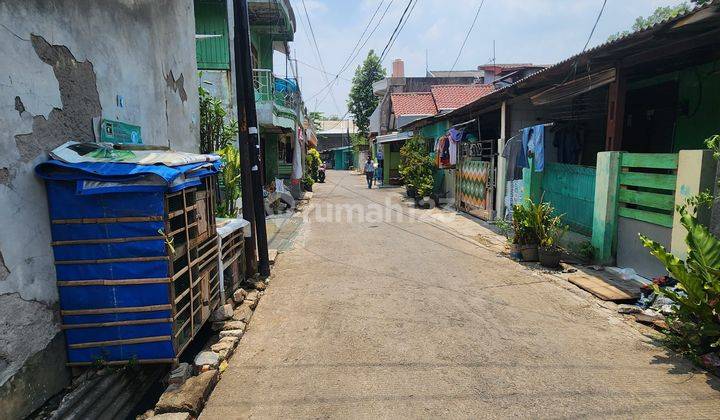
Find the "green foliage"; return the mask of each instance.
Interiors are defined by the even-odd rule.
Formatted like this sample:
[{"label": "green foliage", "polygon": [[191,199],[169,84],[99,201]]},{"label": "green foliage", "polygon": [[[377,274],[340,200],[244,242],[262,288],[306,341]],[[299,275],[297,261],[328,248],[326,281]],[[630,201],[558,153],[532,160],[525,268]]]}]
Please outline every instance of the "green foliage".
[{"label": "green foliage", "polygon": [[358,134],[351,134],[351,138],[350,138],[353,149],[356,152],[367,149],[367,147],[369,144],[368,138]]},{"label": "green foliage", "polygon": [[218,216],[233,218],[238,216],[238,210],[236,204],[237,199],[241,196],[241,164],[239,151],[232,144],[228,144],[218,152],[223,161],[223,167],[220,178],[221,199],[217,210]]},{"label": "green foliage", "polygon": [[514,233],[513,225],[511,222],[503,218],[498,219],[494,222],[496,227],[500,230],[502,235],[506,238],[509,243],[513,243],[513,231]]},{"label": "green foliage", "polygon": [[305,174],[302,180],[302,182],[305,186],[310,187],[315,183],[315,179],[312,178],[309,174]]},{"label": "green foliage", "polygon": [[578,247],[577,251],[578,255],[587,261],[592,261],[594,258],[596,252],[595,248],[590,241],[583,241]]},{"label": "green foliage", "polygon": [[[656,8],[652,14],[646,17],[637,17],[630,30],[626,30],[612,35],[608,38],[608,41],[612,41],[638,31],[645,29],[663,21],[674,18],[679,15],[690,11],[692,7],[688,3],[684,2],[675,6],[665,6]],[[701,4],[702,0],[696,0],[695,3]]]},{"label": "green foliage", "polygon": [[432,193],[434,183],[433,172],[433,161],[427,153],[424,140],[418,136],[414,136],[406,141],[400,150],[400,157],[399,172],[404,183],[408,186],[413,188],[418,192],[418,196],[422,198],[428,196]]},{"label": "green foliage", "polygon": [[315,111],[313,111],[308,113],[308,117],[312,124],[315,130],[316,131],[320,131],[320,121],[326,120],[326,119],[323,112]]},{"label": "green foliage", "polygon": [[720,240],[709,232],[708,228],[699,223],[695,214],[690,211],[687,205],[681,205],[677,210],[681,216],[681,223],[687,230],[686,242],[688,247],[688,256],[684,262],[669,252],[661,245],[642,235],[640,237],[644,245],[666,268],[670,275],[677,279],[680,292],[674,291],[668,288],[655,286],[656,293],[667,297],[675,303],[675,311],[667,317],[668,329],[666,333],[668,337],[667,343],[674,350],[694,358],[712,351],[717,351],[720,340]]},{"label": "green foliage", "polygon": [[384,79],[386,75],[386,71],[383,67],[377,54],[371,49],[362,65],[357,67],[352,83],[347,104],[349,111],[353,116],[359,135],[364,138],[368,138],[370,117],[377,106],[379,99],[374,95],[372,85],[375,82]]},{"label": "green foliage", "polygon": [[200,113],[200,153],[206,154],[218,151],[237,138],[238,130],[238,126],[237,121],[224,122],[227,113],[220,99],[214,97],[200,85],[199,89]]},{"label": "green foliage", "polygon": [[306,175],[310,177],[313,181],[317,181],[318,177],[319,166],[323,163],[319,153],[316,149],[309,149],[306,156]]},{"label": "green foliage", "polygon": [[555,209],[547,202],[534,203],[529,197],[524,205],[513,205],[513,222],[514,238],[513,242],[522,245],[532,245],[537,244],[543,247],[550,248],[557,247],[560,240],[567,231],[568,227],[562,223],[561,216],[554,216]]},{"label": "green foliage", "polygon": [[[684,204],[677,207],[681,223],[687,231],[686,240],[688,251],[687,258],[683,261],[667,251],[664,247],[640,234],[642,243],[665,267],[669,274],[677,280],[680,291],[675,291],[668,288],[655,286],[656,293],[667,297],[675,303],[675,311],[665,318],[669,327],[666,333],[666,343],[672,349],[688,356],[698,362],[700,356],[710,352],[717,352],[720,345],[720,239],[712,234],[707,227],[699,223],[696,210],[701,206],[711,204],[714,199],[709,193],[702,193],[696,196],[688,198]],[[720,135],[714,135],[706,140],[706,145],[713,150],[715,159],[720,159]]]},{"label": "green foliage", "polygon": [[713,151],[713,154],[714,158],[720,160],[720,135],[717,134],[712,136],[705,140],[706,146]]}]

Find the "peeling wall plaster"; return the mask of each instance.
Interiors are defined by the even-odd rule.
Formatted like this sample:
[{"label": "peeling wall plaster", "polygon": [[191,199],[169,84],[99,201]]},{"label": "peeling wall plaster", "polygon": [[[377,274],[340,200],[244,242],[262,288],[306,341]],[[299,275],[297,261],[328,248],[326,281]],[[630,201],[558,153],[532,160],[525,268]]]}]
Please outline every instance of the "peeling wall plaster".
[{"label": "peeling wall plaster", "polygon": [[[197,151],[199,142],[197,83],[193,0],[107,0],[100,5],[96,0],[25,0],[0,3],[0,105],[0,220],[7,221],[0,229],[0,413],[10,413],[9,418],[23,417],[66,384],[65,357],[57,310],[57,292],[44,185],[33,173],[34,166],[46,158],[46,152],[68,140],[92,140],[92,117],[101,117],[141,125],[144,143],[168,145],[178,150]],[[124,97],[124,107],[119,107],[116,100],[119,95]]]}]

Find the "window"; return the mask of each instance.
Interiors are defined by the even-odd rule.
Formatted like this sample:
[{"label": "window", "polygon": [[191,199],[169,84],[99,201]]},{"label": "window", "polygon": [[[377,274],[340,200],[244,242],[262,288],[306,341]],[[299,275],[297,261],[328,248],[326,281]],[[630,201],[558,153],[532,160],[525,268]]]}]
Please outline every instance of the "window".
[{"label": "window", "polygon": [[230,59],[228,29],[227,10],[227,5],[225,0],[195,0],[194,4],[195,16],[196,35],[201,35],[196,40],[196,51],[198,67],[199,70],[230,70]]}]

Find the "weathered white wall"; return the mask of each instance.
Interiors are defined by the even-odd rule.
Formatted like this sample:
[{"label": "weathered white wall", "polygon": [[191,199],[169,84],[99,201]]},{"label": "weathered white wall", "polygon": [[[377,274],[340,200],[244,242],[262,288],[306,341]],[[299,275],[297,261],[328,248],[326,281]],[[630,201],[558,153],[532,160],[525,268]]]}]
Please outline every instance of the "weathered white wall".
[{"label": "weathered white wall", "polygon": [[[57,297],[44,184],[32,174],[34,166],[45,159],[48,151],[68,140],[92,140],[91,118],[102,117],[141,125],[144,143],[167,145],[179,150],[198,151],[199,140],[193,0],[16,0],[0,2],[0,167],[0,279],[0,418],[22,417],[64,386],[68,378],[57,309]],[[124,96],[125,107],[117,106],[117,95]]]}]

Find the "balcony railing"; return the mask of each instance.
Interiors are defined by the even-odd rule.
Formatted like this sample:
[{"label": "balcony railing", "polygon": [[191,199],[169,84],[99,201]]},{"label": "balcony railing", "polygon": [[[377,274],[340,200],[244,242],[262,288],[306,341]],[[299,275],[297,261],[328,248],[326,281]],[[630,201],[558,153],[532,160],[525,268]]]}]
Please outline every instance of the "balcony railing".
[{"label": "balcony railing", "polygon": [[296,111],[301,104],[301,98],[295,80],[291,79],[277,78],[273,75],[271,70],[265,69],[253,69],[253,79],[255,90],[255,98],[257,102],[271,101],[280,106]]}]

